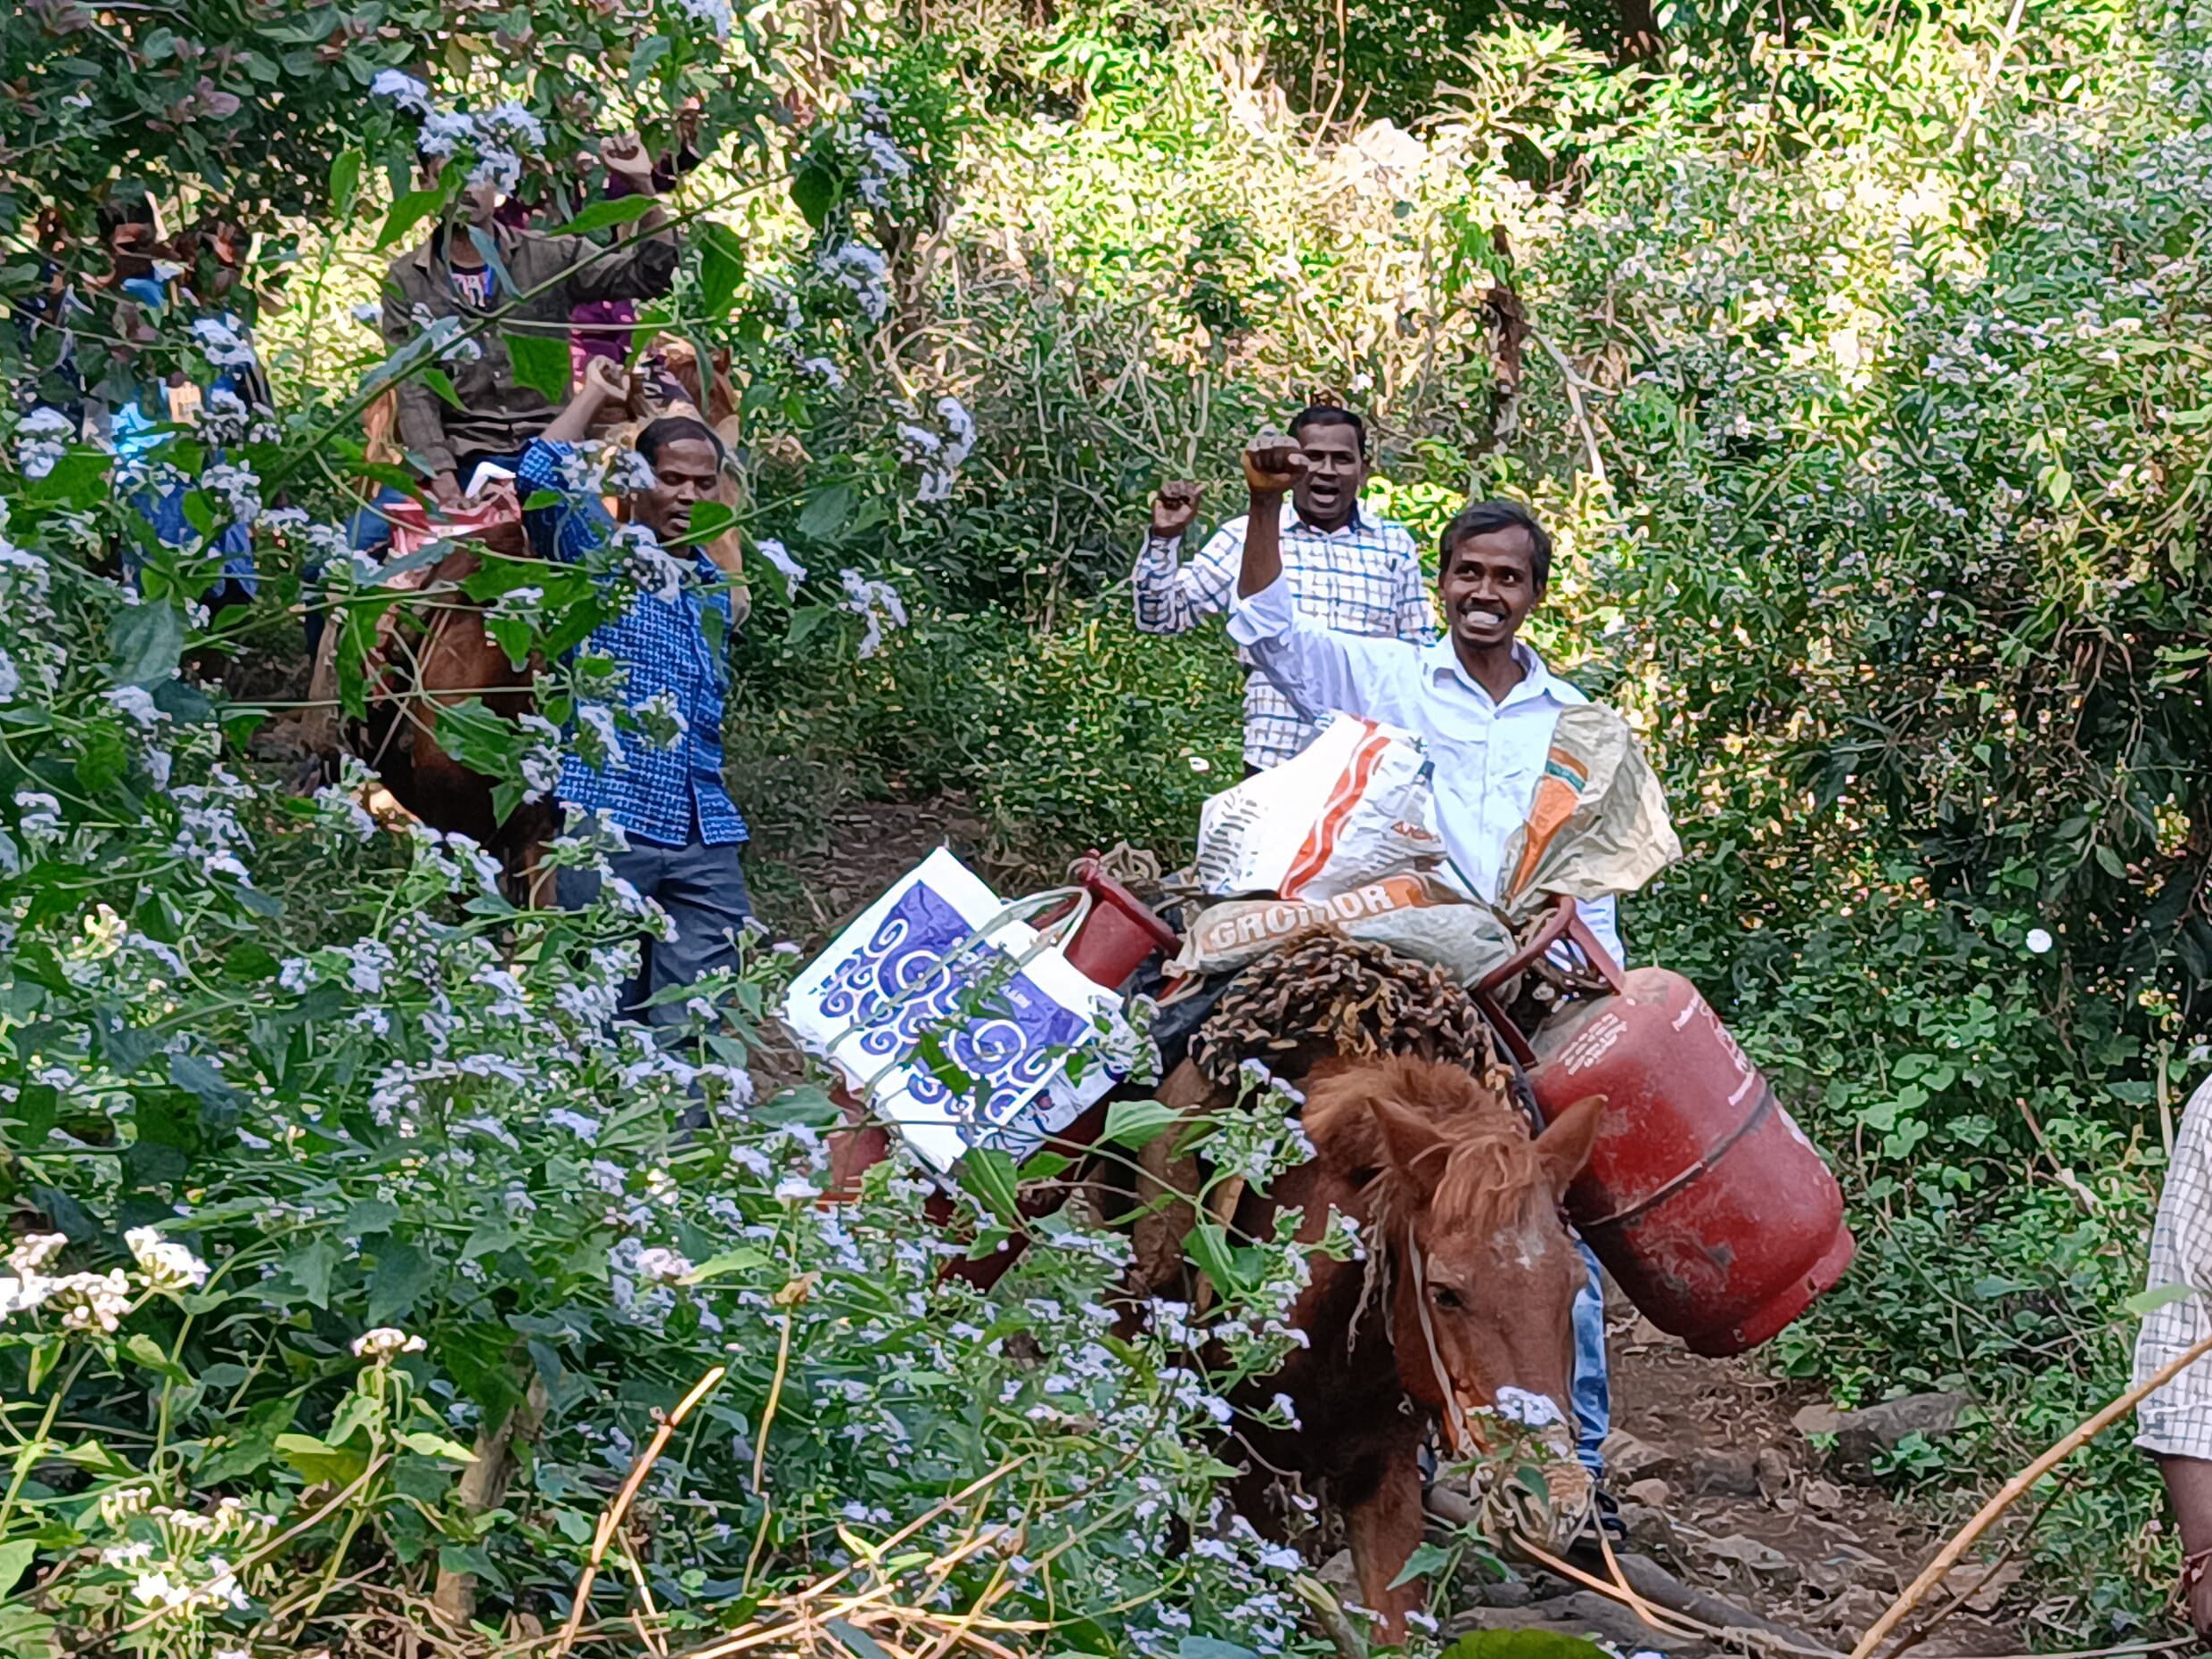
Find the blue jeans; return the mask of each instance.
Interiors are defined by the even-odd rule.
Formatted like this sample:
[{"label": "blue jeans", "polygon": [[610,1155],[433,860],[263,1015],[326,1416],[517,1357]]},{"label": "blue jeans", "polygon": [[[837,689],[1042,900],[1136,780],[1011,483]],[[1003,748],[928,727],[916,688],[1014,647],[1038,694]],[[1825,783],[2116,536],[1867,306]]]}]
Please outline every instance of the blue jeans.
[{"label": "blue jeans", "polygon": [[1586,1244],[1577,1239],[1576,1244],[1587,1266],[1587,1284],[1576,1296],[1571,1314],[1576,1359],[1571,1385],[1579,1461],[1596,1477],[1603,1473],[1602,1444],[1610,1431],[1610,1388],[1601,1274],[1598,1261]]},{"label": "blue jeans", "polygon": [[[608,855],[611,875],[628,881],[642,897],[657,900],[675,925],[676,938],[668,940],[644,939],[639,973],[624,997],[624,1014],[657,1026],[680,1023],[687,1017],[680,998],[650,1007],[642,1006],[654,994],[692,982],[707,973],[737,967],[740,957],[736,941],[752,912],[741,860],[742,843],[709,846],[696,841],[684,848],[666,847],[635,839],[628,850]],[[556,873],[557,900],[564,909],[582,908],[597,898],[602,880],[596,871],[564,867]]]}]

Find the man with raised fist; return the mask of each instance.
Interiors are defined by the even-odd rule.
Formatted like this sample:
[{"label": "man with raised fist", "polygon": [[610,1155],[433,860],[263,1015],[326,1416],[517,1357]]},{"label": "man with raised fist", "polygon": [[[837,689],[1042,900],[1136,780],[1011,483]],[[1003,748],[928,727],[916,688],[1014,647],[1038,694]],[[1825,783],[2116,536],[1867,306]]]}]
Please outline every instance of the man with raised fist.
[{"label": "man with raised fist", "polygon": [[[1578,689],[1555,677],[1517,634],[1548,586],[1552,538],[1531,513],[1513,502],[1479,502],[1464,508],[1441,532],[1438,586],[1446,636],[1432,645],[1367,637],[1328,627],[1296,593],[1281,532],[1282,502],[1303,485],[1316,464],[1302,437],[1263,432],[1244,451],[1250,513],[1228,627],[1258,670],[1303,707],[1380,720],[1418,735],[1430,758],[1437,827],[1461,881],[1484,899],[1495,898],[1506,842],[1528,817],[1561,710],[1589,701]],[[1598,1475],[1610,1414],[1601,1293],[1595,1259],[1589,1259],[1590,1288],[1575,1303],[1574,1402],[1580,1460]],[[1592,931],[1617,962],[1621,959],[1614,899],[1581,906]]]},{"label": "man with raised fist", "polygon": [[[1317,405],[1303,409],[1290,424],[1309,462],[1284,499],[1279,496],[1271,509],[1293,591],[1301,604],[1327,626],[1355,635],[1425,644],[1436,632],[1415,543],[1403,527],[1364,512],[1359,496],[1369,472],[1365,424],[1358,415],[1333,406]],[[1180,562],[1181,543],[1198,510],[1199,487],[1176,480],[1161,487],[1153,506],[1149,537],[1132,577],[1138,628],[1151,634],[1188,632],[1204,617],[1229,610],[1250,521],[1241,516],[1222,526],[1192,561]],[[1244,752],[1248,771],[1265,769],[1297,753],[1313,738],[1320,710],[1303,709],[1260,676],[1252,675],[1246,689]]]}]

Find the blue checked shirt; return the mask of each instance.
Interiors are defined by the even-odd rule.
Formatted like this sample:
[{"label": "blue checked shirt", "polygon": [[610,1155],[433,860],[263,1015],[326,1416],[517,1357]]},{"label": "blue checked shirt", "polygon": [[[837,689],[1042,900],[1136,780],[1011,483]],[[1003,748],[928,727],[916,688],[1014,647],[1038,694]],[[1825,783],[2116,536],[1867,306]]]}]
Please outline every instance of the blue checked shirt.
[{"label": "blue checked shirt", "polygon": [[[1356,635],[1428,644],[1435,637],[1436,624],[1417,548],[1407,530],[1395,522],[1372,519],[1356,508],[1348,524],[1332,533],[1308,527],[1287,499],[1282,508],[1282,558],[1299,605],[1325,627]],[[1223,525],[1192,562],[1179,563],[1180,538],[1149,538],[1132,575],[1136,625],[1143,633],[1176,634],[1193,628],[1204,617],[1230,610],[1241,562],[1248,520],[1241,515]],[[1249,766],[1265,769],[1291,757],[1309,743],[1318,727],[1261,673],[1249,674],[1245,694],[1244,756]]]},{"label": "blue checked shirt", "polygon": [[[695,574],[711,591],[688,587],[677,602],[635,593],[623,616],[595,629],[588,643],[628,669],[623,696],[632,708],[668,692],[688,727],[673,747],[654,747],[637,731],[622,732],[623,762],[602,770],[572,755],[565,759],[560,784],[561,800],[587,812],[602,810],[633,839],[667,847],[736,844],[750,834],[725,784],[721,730],[724,715],[723,660],[732,620],[731,600],[723,572],[701,554],[694,554]],[[537,439],[523,453],[516,484],[522,500],[544,490],[562,495],[562,504],[525,513],[526,528],[538,556],[578,563],[603,544],[614,523],[595,495],[577,491],[563,476],[563,462],[573,456],[573,447]]]}]

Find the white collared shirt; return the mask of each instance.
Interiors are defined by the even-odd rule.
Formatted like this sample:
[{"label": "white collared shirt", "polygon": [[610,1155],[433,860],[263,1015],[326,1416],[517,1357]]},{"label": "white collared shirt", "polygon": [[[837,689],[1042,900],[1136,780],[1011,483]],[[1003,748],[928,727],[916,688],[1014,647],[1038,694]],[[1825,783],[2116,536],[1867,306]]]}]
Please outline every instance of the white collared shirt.
[{"label": "white collared shirt", "polygon": [[[1524,676],[1500,702],[1467,674],[1448,638],[1425,645],[1357,636],[1324,627],[1304,612],[1283,579],[1257,594],[1233,600],[1229,634],[1293,701],[1315,710],[1336,710],[1397,726],[1421,738],[1431,760],[1438,832],[1462,876],[1487,899],[1497,893],[1506,843],[1526,820],[1561,710],[1590,701],[1579,689],[1551,675],[1533,649],[1517,641],[1513,650]],[[1582,905],[1584,918],[1617,962],[1621,958],[1613,899]]]},{"label": "white collared shirt", "polygon": [[[1417,548],[1409,532],[1397,523],[1372,516],[1358,505],[1348,523],[1331,532],[1306,524],[1287,497],[1281,511],[1282,557],[1297,599],[1323,625],[1352,634],[1426,643],[1435,636],[1435,621]],[[1179,563],[1181,538],[1150,538],[1131,575],[1137,626],[1144,633],[1176,634],[1190,630],[1206,616],[1229,610],[1241,566],[1249,519],[1242,515],[1225,522],[1189,563]],[[1270,768],[1302,750],[1315,735],[1316,725],[1263,677],[1255,673],[1247,679],[1244,757],[1254,768]]]}]

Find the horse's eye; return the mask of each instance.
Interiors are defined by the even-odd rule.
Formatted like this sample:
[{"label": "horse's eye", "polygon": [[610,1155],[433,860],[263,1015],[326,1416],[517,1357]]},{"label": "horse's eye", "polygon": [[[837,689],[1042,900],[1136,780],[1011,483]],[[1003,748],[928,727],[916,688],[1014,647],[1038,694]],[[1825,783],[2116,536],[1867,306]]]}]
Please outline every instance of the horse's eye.
[{"label": "horse's eye", "polygon": [[1458,1310],[1464,1305],[1458,1292],[1447,1286],[1439,1285],[1431,1287],[1431,1296],[1438,1308],[1448,1310]]}]

